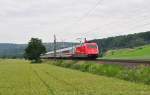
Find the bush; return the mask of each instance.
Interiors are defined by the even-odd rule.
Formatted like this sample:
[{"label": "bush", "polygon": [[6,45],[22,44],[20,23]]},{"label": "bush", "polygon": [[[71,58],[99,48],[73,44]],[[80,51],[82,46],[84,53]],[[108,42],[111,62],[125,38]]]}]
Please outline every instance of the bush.
[{"label": "bush", "polygon": [[90,66],[89,67],[88,71],[95,74],[99,74],[98,73],[99,66],[102,64],[93,64]]},{"label": "bush", "polygon": [[61,65],[63,67],[69,68],[72,64],[73,63],[70,63],[62,62]]},{"label": "bush", "polygon": [[80,69],[80,64],[72,64],[71,67],[73,69],[81,70]]},{"label": "bush", "polygon": [[61,60],[57,60],[59,61],[54,61],[51,63],[57,66],[62,66],[60,65],[64,62]]},{"label": "bush", "polygon": [[118,65],[113,65],[115,64],[112,65],[104,64],[102,67],[105,72],[103,73],[106,74],[108,76],[112,76],[110,77],[114,76],[118,76],[116,75],[118,74],[124,69],[122,67]]},{"label": "bush", "polygon": [[96,74],[102,75],[113,76],[117,76],[118,72],[119,74],[123,68],[122,67],[118,65],[114,65],[102,64],[92,64],[89,68],[89,72]]},{"label": "bush", "polygon": [[80,70],[84,72],[88,72],[89,71],[89,67],[92,65],[89,63],[82,63],[84,64],[80,64]]},{"label": "bush", "polygon": [[141,66],[140,67],[132,69],[126,69],[120,73],[119,73],[117,77],[121,79],[122,79],[134,82],[142,82],[146,84],[150,84],[150,68],[149,67]]}]

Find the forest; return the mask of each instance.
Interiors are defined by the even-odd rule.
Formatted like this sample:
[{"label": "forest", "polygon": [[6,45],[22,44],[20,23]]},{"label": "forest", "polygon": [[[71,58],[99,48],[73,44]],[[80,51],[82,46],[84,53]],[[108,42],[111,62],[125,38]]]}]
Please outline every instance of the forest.
[{"label": "forest", "polygon": [[130,48],[132,48],[145,45],[148,44],[150,44],[150,31],[145,32],[126,35],[113,37],[106,38],[100,39],[95,39],[88,42],[96,42],[98,44],[99,48],[103,53],[107,51],[107,50],[114,49]]}]

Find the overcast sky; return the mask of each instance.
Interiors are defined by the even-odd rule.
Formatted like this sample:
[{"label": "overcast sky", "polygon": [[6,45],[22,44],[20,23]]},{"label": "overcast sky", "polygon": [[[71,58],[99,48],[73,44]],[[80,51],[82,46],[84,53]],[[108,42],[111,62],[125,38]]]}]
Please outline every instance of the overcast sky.
[{"label": "overcast sky", "polygon": [[53,41],[53,35],[56,34],[58,41],[76,41],[76,39],[80,37],[84,38],[85,37],[90,40],[91,39],[95,39],[102,38],[119,35],[141,32],[150,31],[150,0],[0,0],[0,43],[27,43],[31,37],[36,37],[41,38],[44,42],[48,42]]}]

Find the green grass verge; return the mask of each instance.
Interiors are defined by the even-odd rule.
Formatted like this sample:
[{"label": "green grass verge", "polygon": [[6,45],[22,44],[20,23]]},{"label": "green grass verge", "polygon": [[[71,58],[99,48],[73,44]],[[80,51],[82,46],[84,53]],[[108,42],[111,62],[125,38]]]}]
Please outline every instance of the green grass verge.
[{"label": "green grass verge", "polygon": [[94,74],[101,75],[109,77],[113,77],[129,81],[134,82],[140,82],[146,84],[150,84],[150,67],[147,67],[142,65],[135,68],[129,69],[130,68],[126,68],[122,66],[114,64],[98,64],[91,62],[84,61],[82,62],[75,61],[69,62],[60,60],[58,61],[54,61],[50,63],[53,63],[55,65],[64,67],[69,68],[75,69],[78,70],[85,72],[89,72]]},{"label": "green grass verge", "polygon": [[103,58],[108,59],[146,59],[150,60],[150,45],[144,45],[146,46],[137,47],[132,49],[126,48],[128,49],[123,49],[113,50],[109,50],[109,51],[105,53]]},{"label": "green grass verge", "polygon": [[111,78],[100,76],[95,75],[74,70],[67,69],[48,64],[31,64],[27,61],[21,60],[0,60],[0,95],[149,95],[150,91],[150,86],[142,84],[136,83],[132,83],[114,78]]}]

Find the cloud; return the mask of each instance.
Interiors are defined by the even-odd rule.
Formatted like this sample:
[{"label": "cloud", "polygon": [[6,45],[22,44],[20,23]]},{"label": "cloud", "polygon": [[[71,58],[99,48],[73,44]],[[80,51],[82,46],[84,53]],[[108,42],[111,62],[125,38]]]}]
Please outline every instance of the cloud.
[{"label": "cloud", "polygon": [[[149,12],[150,8],[149,4],[150,2],[149,0],[101,0],[101,3],[96,7],[98,0],[37,0],[1,0],[0,3],[0,42],[26,43],[32,37],[38,37],[42,39],[46,42],[53,41],[53,34],[56,34],[59,41],[63,39],[67,41],[75,41],[76,38],[83,37],[87,37],[87,39],[92,39],[101,38],[118,35],[140,32],[148,31],[150,28],[149,24],[150,20],[149,18],[150,14]],[[88,11],[91,10],[91,12]]]}]

